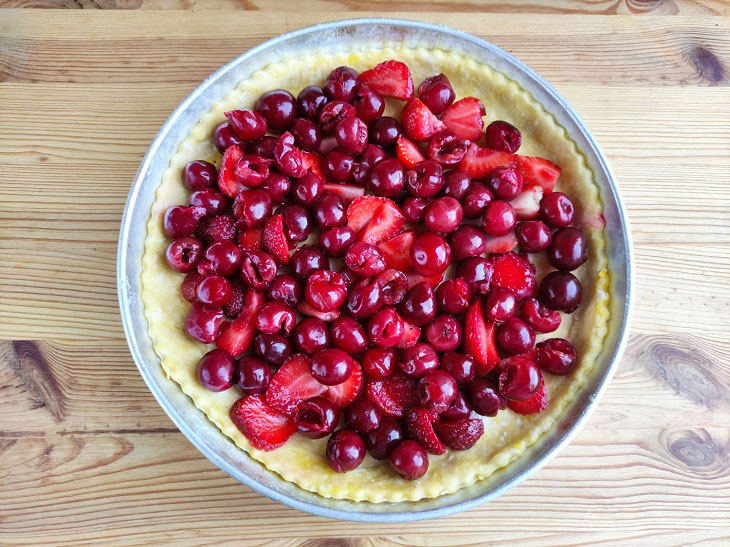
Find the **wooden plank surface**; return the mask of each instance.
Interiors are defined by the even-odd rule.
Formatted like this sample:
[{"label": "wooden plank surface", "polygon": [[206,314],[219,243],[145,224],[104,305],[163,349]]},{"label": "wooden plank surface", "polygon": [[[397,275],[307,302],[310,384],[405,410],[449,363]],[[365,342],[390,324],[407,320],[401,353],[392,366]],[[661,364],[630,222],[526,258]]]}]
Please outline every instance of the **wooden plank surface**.
[{"label": "wooden plank surface", "polygon": [[[543,470],[508,494],[479,509],[435,521],[398,525],[339,523],[295,512],[256,494],[216,469],[191,446],[157,405],[134,367],[123,337],[116,300],[115,253],[122,208],[138,163],[164,119],[202,78],[245,49],[276,34],[317,22],[376,13],[351,13],[355,6],[381,10],[381,2],[316,2],[304,13],[281,12],[282,1],[241,3],[177,1],[164,6],[205,10],[201,12],[0,10],[0,384],[0,544],[76,543],[214,543],[248,539],[260,545],[293,545],[309,537],[308,545],[443,545],[512,542],[523,544],[726,544],[730,539],[730,90],[730,19],[724,2],[546,2],[478,4],[479,14],[459,14],[475,7],[475,2],[439,2],[438,13],[395,13],[399,16],[442,23],[485,37],[527,62],[558,88],[588,124],[609,157],[629,209],[637,262],[637,306],[628,350],[601,404],[574,441]],[[4,6],[161,8],[162,1],[14,1]],[[205,9],[242,7],[269,11],[219,14]],[[652,13],[643,17],[619,15],[631,11]],[[559,28],[574,29],[556,41]],[[387,4],[405,10],[408,1]],[[570,11],[586,15],[550,15]]]}]

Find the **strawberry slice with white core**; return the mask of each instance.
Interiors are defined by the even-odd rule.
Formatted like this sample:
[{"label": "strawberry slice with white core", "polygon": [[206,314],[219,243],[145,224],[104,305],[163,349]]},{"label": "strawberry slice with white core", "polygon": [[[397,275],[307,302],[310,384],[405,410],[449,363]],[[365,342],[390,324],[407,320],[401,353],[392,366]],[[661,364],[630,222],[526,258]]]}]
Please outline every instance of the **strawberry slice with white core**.
[{"label": "strawberry slice with white core", "polygon": [[304,172],[308,170],[315,174],[323,181],[327,180],[322,170],[321,163],[321,159],[319,155],[309,152],[302,150],[301,153],[301,159]]},{"label": "strawberry slice with white core", "polygon": [[360,197],[364,196],[365,192],[365,188],[349,184],[331,183],[325,182],[323,185],[324,191],[332,192],[340,196],[347,202],[351,202]]},{"label": "strawberry slice with white core", "polygon": [[488,237],[486,240],[485,251],[489,253],[496,254],[505,253],[513,250],[518,244],[517,238],[514,232],[511,232],[502,236]]},{"label": "strawberry slice with white core", "polygon": [[482,148],[473,143],[469,147],[465,156],[459,164],[458,170],[466,173],[476,180],[484,179],[491,171],[498,167],[509,165],[514,161],[514,155],[504,152],[487,148]]},{"label": "strawberry slice with white core", "polygon": [[377,405],[382,412],[387,415],[394,418],[402,418],[409,409],[417,405],[419,401],[416,389],[416,382],[401,376],[391,376],[386,378],[378,380],[370,380],[366,387],[366,392],[367,398]]},{"label": "strawberry slice with white core", "polygon": [[499,356],[496,347],[496,326],[493,322],[485,320],[484,311],[484,298],[479,298],[472,301],[467,311],[465,320],[463,349],[464,353],[471,354],[475,359],[477,376],[482,376],[488,373],[499,361]]},{"label": "strawberry slice with white core", "polygon": [[373,68],[360,74],[357,79],[357,84],[367,86],[372,89],[387,97],[391,97],[403,100],[409,100],[413,98],[414,94],[414,87],[411,75],[408,66],[401,62],[393,60],[388,60],[377,65]]},{"label": "strawberry slice with white core", "polygon": [[309,304],[306,300],[302,300],[297,307],[297,310],[304,315],[314,317],[326,322],[330,322],[336,320],[340,315],[340,310],[333,310],[328,312],[324,312],[316,309]]},{"label": "strawberry slice with white core", "polygon": [[391,269],[395,269],[404,272],[410,271],[412,267],[410,256],[410,251],[415,235],[414,230],[409,230],[379,244],[378,247],[385,259],[386,268]]},{"label": "strawberry slice with white core", "polygon": [[327,387],[327,391],[322,395],[331,401],[340,408],[344,408],[356,399],[362,391],[364,384],[364,379],[361,365],[356,361],[353,360],[354,367],[351,375],[345,382]]},{"label": "strawberry slice with white core", "polygon": [[401,116],[403,126],[408,137],[416,141],[426,141],[433,135],[446,129],[446,125],[434,115],[422,101],[418,98],[414,98],[402,109]]},{"label": "strawberry slice with white core", "polygon": [[402,232],[405,226],[405,219],[397,204],[388,198],[372,196],[364,196],[354,200],[349,206],[347,210],[348,225],[356,234],[356,240],[376,245],[393,237]]},{"label": "strawberry slice with white core", "polygon": [[517,169],[521,172],[525,186],[529,186],[536,185],[541,187],[546,194],[552,192],[561,172],[561,168],[549,161],[545,159],[537,157],[521,156],[516,156]]},{"label": "strawberry slice with white core", "polygon": [[533,220],[538,218],[539,214],[540,202],[545,192],[541,186],[533,186],[524,190],[509,202],[514,209],[518,220]]},{"label": "strawberry slice with white core", "polygon": [[459,138],[474,141],[480,138],[484,133],[484,123],[483,118],[486,114],[485,108],[479,99],[472,97],[466,97],[450,105],[443,113],[441,118],[446,127]]},{"label": "strawberry slice with white core", "polygon": [[237,196],[245,187],[234,177],[234,169],[237,162],[243,155],[243,151],[237,145],[232,145],[225,150],[218,173],[218,178],[217,183],[220,190],[227,196],[233,198]]},{"label": "strawberry slice with white core", "polygon": [[280,264],[285,264],[289,262],[289,246],[284,232],[283,217],[280,215],[272,215],[266,222],[261,239],[264,250],[268,253]]},{"label": "strawberry slice with white core", "polygon": [[310,370],[311,360],[302,354],[295,354],[285,361],[272,377],[266,392],[266,402],[277,411],[290,416],[295,413],[300,403],[313,397],[323,395],[328,388],[313,377]]},{"label": "strawberry slice with white core", "polygon": [[234,357],[239,356],[249,349],[252,343],[255,332],[255,321],[259,311],[264,303],[264,296],[258,291],[252,288],[248,288],[244,297],[243,307],[241,312],[237,318],[231,322],[230,327],[220,335],[216,342],[218,347],[226,351]]},{"label": "strawberry slice with white core", "polygon": [[403,320],[404,327],[403,334],[400,340],[396,345],[397,348],[402,349],[408,348],[413,346],[417,344],[420,337],[421,332],[420,328],[407,322],[408,321]]},{"label": "strawberry slice with white core", "polygon": [[402,163],[409,169],[413,169],[418,162],[425,161],[423,153],[416,143],[415,143],[406,137],[402,135],[398,138],[396,145],[397,156]]},{"label": "strawberry slice with white core", "polygon": [[289,438],[296,432],[296,427],[292,419],[274,409],[266,403],[263,395],[258,394],[242,398],[235,402],[230,410],[230,417],[233,422],[253,447],[260,450],[269,451],[276,449],[284,445]]},{"label": "strawberry slice with white core", "polygon": [[433,276],[427,277],[415,272],[410,271],[406,273],[408,285],[408,289],[412,288],[415,285],[423,281],[427,281],[434,290],[439,284],[443,280],[444,274],[440,274]]}]

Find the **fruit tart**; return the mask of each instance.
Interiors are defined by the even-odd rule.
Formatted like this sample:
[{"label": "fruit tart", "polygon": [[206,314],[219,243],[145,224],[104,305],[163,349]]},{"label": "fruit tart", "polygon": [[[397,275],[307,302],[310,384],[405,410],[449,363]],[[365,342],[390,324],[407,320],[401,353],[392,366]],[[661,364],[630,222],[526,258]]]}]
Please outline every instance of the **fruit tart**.
[{"label": "fruit tart", "polygon": [[609,279],[602,208],[594,178],[576,144],[532,96],[503,75],[458,53],[427,49],[396,48],[335,54],[311,54],[269,65],[238,85],[208,112],[181,143],[161,181],[149,220],[142,274],[144,310],[153,344],[166,373],[234,443],[283,479],[326,497],[375,502],[416,500],[440,496],[471,485],[512,462],[555,425],[588,377],[603,346],[609,315]]}]

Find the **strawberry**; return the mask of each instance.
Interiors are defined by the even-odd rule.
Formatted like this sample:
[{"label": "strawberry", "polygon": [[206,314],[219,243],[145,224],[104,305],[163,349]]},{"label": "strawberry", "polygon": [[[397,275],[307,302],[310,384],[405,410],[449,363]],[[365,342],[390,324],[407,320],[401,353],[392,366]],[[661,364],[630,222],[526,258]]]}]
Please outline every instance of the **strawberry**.
[{"label": "strawberry", "polygon": [[293,420],[277,411],[268,405],[261,394],[256,394],[237,400],[230,409],[230,417],[233,422],[254,448],[266,451],[270,451],[280,447],[297,431]]},{"label": "strawberry", "polygon": [[435,423],[433,427],[440,440],[449,448],[455,450],[465,450],[471,448],[477,442],[484,432],[484,425],[481,419],[456,419],[454,420],[443,420]]},{"label": "strawberry", "polygon": [[526,415],[539,413],[547,408],[548,401],[545,383],[542,375],[540,372],[540,384],[537,390],[529,399],[520,401],[507,400],[507,407],[516,413]]},{"label": "strawberry", "polygon": [[290,416],[295,413],[300,403],[313,397],[322,395],[327,391],[327,387],[315,379],[310,372],[310,359],[302,354],[296,354],[287,359],[284,363],[273,375],[266,391],[266,402],[276,410]]},{"label": "strawberry", "polygon": [[237,318],[232,322],[230,327],[225,332],[221,334],[217,340],[217,346],[235,357],[240,355],[247,351],[251,345],[255,332],[255,320],[258,313],[264,302],[264,296],[258,291],[252,288],[248,288],[243,299],[243,303],[241,311]]},{"label": "strawberry", "polygon": [[336,194],[343,198],[347,203],[365,195],[365,188],[349,184],[331,183],[325,182],[323,186],[325,191],[331,192]]},{"label": "strawberry", "polygon": [[398,139],[396,145],[397,154],[398,158],[407,168],[412,169],[418,163],[425,160],[425,158],[420,148],[413,141],[402,135]]},{"label": "strawberry", "polygon": [[377,65],[373,68],[360,74],[357,79],[357,84],[361,86],[365,85],[371,89],[385,96],[405,100],[409,100],[413,98],[414,94],[414,87],[409,68],[404,63],[392,60],[388,60]]},{"label": "strawberry", "polygon": [[401,113],[402,123],[406,133],[410,138],[416,141],[426,141],[433,135],[446,129],[446,125],[434,115],[422,101],[417,98],[413,98],[410,102],[406,104]]},{"label": "strawberry", "polygon": [[551,193],[561,173],[561,168],[549,161],[545,159],[537,157],[521,156],[516,156],[517,169],[522,173],[525,186],[531,186],[536,185],[542,187],[545,193]]},{"label": "strawberry", "polygon": [[268,218],[264,227],[261,239],[263,245],[263,249],[268,253],[280,264],[287,264],[289,261],[289,246],[284,232],[283,221],[283,217],[277,214]]},{"label": "strawberry", "polygon": [[474,141],[480,138],[484,132],[484,124],[483,117],[486,113],[485,107],[478,98],[471,97],[466,97],[450,105],[442,114],[442,123],[453,133],[459,138]]},{"label": "strawberry", "polygon": [[410,249],[414,239],[415,232],[411,230],[402,233],[390,239],[379,244],[378,247],[384,256],[386,268],[390,269],[394,269],[405,272],[410,270],[412,266],[410,258]]},{"label": "strawberry", "polygon": [[488,373],[499,361],[499,357],[496,347],[496,324],[485,320],[484,313],[484,298],[479,298],[472,301],[465,316],[463,351],[474,356],[476,364],[476,376],[482,376]]},{"label": "strawberry", "polygon": [[423,408],[413,408],[407,412],[406,419],[406,427],[409,437],[419,443],[427,452],[437,455],[443,454],[446,450],[446,446],[440,441],[434,430],[433,422],[437,419],[437,415]]},{"label": "strawberry", "polygon": [[493,266],[493,273],[491,282],[491,286],[507,289],[513,292],[518,300],[534,294],[536,286],[536,271],[535,266],[525,257],[512,252],[497,256],[492,262]]},{"label": "strawberry", "polygon": [[262,249],[262,229],[252,228],[240,230],[238,234],[238,245],[243,250],[253,251]]},{"label": "strawberry", "polygon": [[306,300],[302,300],[297,307],[297,310],[302,314],[308,316],[315,317],[323,321],[328,322],[332,321],[338,318],[340,314],[340,310],[335,310],[328,312],[324,312],[317,310],[310,305]]},{"label": "strawberry", "polygon": [[466,173],[476,180],[484,179],[495,168],[511,164],[513,160],[513,155],[500,151],[487,148],[481,148],[473,142],[469,147],[466,154],[459,164],[458,170]]},{"label": "strawberry", "polygon": [[241,183],[237,181],[234,175],[234,169],[237,162],[243,155],[243,151],[237,145],[232,145],[225,150],[218,173],[218,178],[217,183],[220,190],[226,195],[230,197],[236,197],[244,187]]},{"label": "strawberry", "polygon": [[496,254],[499,253],[505,253],[514,249],[517,245],[517,238],[513,231],[508,233],[508,234],[501,236],[488,237],[486,241],[485,252]]},{"label": "strawberry", "polygon": [[323,173],[321,165],[321,160],[320,156],[314,153],[309,152],[301,150],[301,156],[302,163],[305,173],[308,169],[318,176],[321,180],[325,181],[326,179]]},{"label": "strawberry", "polygon": [[382,412],[387,415],[394,418],[402,418],[408,409],[419,403],[415,382],[402,376],[391,376],[386,378],[377,380],[370,380],[366,386],[366,394],[367,398],[377,405]]},{"label": "strawberry", "polygon": [[421,333],[421,329],[403,320],[404,330],[400,340],[396,345],[397,348],[402,349],[414,346],[418,341]]},{"label": "strawberry", "polygon": [[234,241],[236,234],[235,219],[230,215],[222,215],[215,217],[201,219],[198,223],[195,234],[198,239],[206,246],[218,241]]},{"label": "strawberry", "polygon": [[403,231],[405,224],[405,219],[397,204],[388,198],[369,196],[364,196],[354,200],[347,208],[348,225],[355,231],[357,240],[376,245],[393,237]]},{"label": "strawberry", "polygon": [[364,384],[363,374],[361,365],[356,361],[354,361],[354,367],[351,375],[346,381],[336,385],[328,386],[326,391],[323,396],[333,402],[340,408],[345,408],[360,395]]},{"label": "strawberry", "polygon": [[533,220],[538,218],[539,212],[540,202],[543,196],[544,191],[542,187],[538,186],[533,186],[522,191],[514,198],[509,202],[514,207],[517,220]]},{"label": "strawberry", "polygon": [[415,285],[423,281],[427,281],[431,286],[434,290],[438,286],[443,278],[443,273],[435,276],[426,277],[412,271],[408,271],[410,272],[406,272],[408,287],[408,289],[412,288]]},{"label": "strawberry", "polygon": [[[223,310],[226,315],[230,317],[238,317],[243,310],[244,306],[245,297],[247,290],[243,282],[237,279],[229,279],[232,289],[232,294],[230,299],[227,304],[223,306]],[[223,334],[223,330],[221,330],[221,335]]]},{"label": "strawberry", "polygon": [[187,274],[181,285],[180,290],[182,297],[187,301],[191,303],[195,302],[197,298],[196,293],[197,287],[202,278],[201,272],[192,272]]}]

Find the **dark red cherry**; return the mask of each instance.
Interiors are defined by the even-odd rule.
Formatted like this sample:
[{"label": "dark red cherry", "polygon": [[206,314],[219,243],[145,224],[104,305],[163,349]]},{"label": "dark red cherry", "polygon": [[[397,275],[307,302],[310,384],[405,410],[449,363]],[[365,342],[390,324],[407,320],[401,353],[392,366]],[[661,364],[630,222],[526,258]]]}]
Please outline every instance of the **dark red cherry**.
[{"label": "dark red cherry", "polygon": [[214,349],[207,353],[200,359],[197,372],[198,380],[202,386],[211,391],[216,392],[220,392],[229,389],[231,385],[235,367],[235,361],[233,357],[225,351],[221,349]]},{"label": "dark red cherry", "polygon": [[516,222],[516,214],[512,205],[506,201],[500,200],[496,200],[488,204],[484,214],[482,226],[483,230],[490,236],[498,236],[505,235],[514,229]]},{"label": "dark red cherry", "polygon": [[223,319],[223,313],[221,309],[207,306],[195,301],[192,306],[185,320],[185,330],[190,337],[205,344],[213,343],[217,339],[219,335],[221,323]]},{"label": "dark red cherry", "polygon": [[499,365],[501,372],[499,376],[499,392],[501,396],[511,400],[525,400],[530,398],[538,389],[540,382],[540,373],[535,363],[529,358],[520,355],[516,355],[501,361]]},{"label": "dark red cherry", "polygon": [[427,208],[424,220],[427,228],[434,232],[446,233],[454,231],[460,224],[462,219],[463,213],[460,203],[456,199],[449,197],[440,197],[433,201]]},{"label": "dark red cherry", "polygon": [[447,130],[438,133],[432,136],[429,141],[427,149],[427,155],[429,159],[436,162],[445,167],[452,167],[458,165],[466,155],[471,141],[461,139],[451,132]]},{"label": "dark red cherry", "polygon": [[471,405],[474,411],[483,416],[492,417],[496,416],[499,410],[505,408],[504,402],[498,391],[497,387],[491,381],[481,378],[476,378],[469,384],[468,388]]},{"label": "dark red cherry", "polygon": [[239,268],[242,260],[242,251],[235,243],[228,241],[219,241],[212,244],[205,250],[203,259],[198,265],[198,270],[202,273],[214,273],[225,277],[233,275]]},{"label": "dark red cherry", "polygon": [[335,258],[339,258],[343,257],[349,248],[355,241],[355,232],[348,226],[334,227],[324,231],[320,235],[320,244],[324,252],[330,257]]},{"label": "dark red cherry", "polygon": [[404,299],[407,289],[408,283],[406,275],[398,270],[392,269],[388,269],[377,275],[374,282],[379,286],[383,301],[386,306],[394,306],[398,304]]},{"label": "dark red cherry", "polygon": [[463,260],[459,265],[457,269],[456,277],[461,278],[466,282],[472,296],[485,294],[489,291],[493,269],[492,265],[486,258],[480,257],[474,257]]},{"label": "dark red cherry", "polygon": [[363,369],[370,378],[375,379],[381,379],[389,376],[395,371],[398,366],[399,359],[396,350],[373,347],[367,349],[362,358],[362,365]]},{"label": "dark red cherry", "polygon": [[424,343],[419,343],[411,347],[404,349],[402,353],[402,359],[398,364],[401,370],[407,377],[415,379],[420,378],[430,371],[438,369],[439,365],[439,361],[438,356],[435,350],[431,345]]},{"label": "dark red cherry", "polygon": [[335,128],[335,135],[339,148],[346,152],[353,154],[360,154],[365,148],[367,144],[368,134],[368,129],[366,123],[354,116],[342,119]]},{"label": "dark red cherry", "polygon": [[425,276],[435,276],[443,273],[449,265],[451,260],[451,250],[444,237],[433,232],[426,232],[419,235],[415,238],[410,250],[410,257],[415,271]]},{"label": "dark red cherry", "polygon": [[561,314],[557,311],[551,310],[534,298],[530,297],[522,300],[520,310],[522,319],[535,331],[541,333],[547,333],[555,331],[561,325]]},{"label": "dark red cherry", "polygon": [[222,122],[214,129],[213,136],[213,144],[220,153],[224,153],[227,148],[234,145],[239,146],[245,146],[245,141],[235,133],[227,122]]},{"label": "dark red cherry", "polygon": [[468,218],[476,218],[482,216],[485,212],[488,205],[492,202],[494,198],[492,193],[487,186],[480,182],[473,182],[470,187],[461,200],[464,216]]},{"label": "dark red cherry", "polygon": [[588,251],[585,237],[581,231],[575,228],[569,227],[558,229],[552,236],[552,241],[549,246],[546,253],[548,260],[552,266],[559,270],[569,271],[574,270],[581,266],[587,259],[588,255]]},{"label": "dark red cherry", "polygon": [[201,259],[203,254],[203,247],[199,240],[191,236],[185,236],[176,239],[168,246],[165,256],[167,264],[173,269],[182,273],[188,273],[192,271]]},{"label": "dark red cherry", "polygon": [[382,308],[384,303],[380,285],[366,279],[362,279],[350,288],[345,303],[345,307],[348,313],[354,317],[361,319],[373,316],[377,312]]},{"label": "dark red cherry", "polygon": [[505,352],[511,355],[519,355],[527,352],[534,346],[536,338],[534,331],[521,319],[517,317],[510,317],[503,322],[497,329],[497,343]]},{"label": "dark red cherry", "polygon": [[487,126],[486,131],[486,142],[488,147],[508,153],[515,153],[520,148],[521,142],[521,134],[516,128],[507,122],[503,121],[494,121]]},{"label": "dark red cherry", "polygon": [[334,148],[325,155],[322,164],[322,168],[325,175],[338,182],[346,182],[351,179],[355,165],[355,156],[338,148]]},{"label": "dark red cherry", "polygon": [[291,182],[289,178],[275,171],[270,171],[269,175],[262,185],[258,188],[268,194],[273,204],[274,203],[283,203],[288,196],[291,188]]},{"label": "dark red cherry", "polygon": [[466,386],[473,380],[476,372],[476,365],[474,359],[469,355],[452,352],[447,352],[442,355],[440,364],[440,368],[450,374],[459,386]]},{"label": "dark red cherry", "polygon": [[345,262],[348,268],[355,273],[364,277],[372,277],[377,275],[385,270],[385,258],[381,250],[374,245],[364,242],[357,242],[350,246],[345,255]]},{"label": "dark red cherry", "polygon": [[300,242],[306,240],[313,228],[312,221],[305,207],[301,205],[292,203],[288,203],[278,208],[277,213],[282,215],[285,236],[292,242]]},{"label": "dark red cherry", "polygon": [[353,360],[347,352],[334,348],[328,348],[318,352],[313,356],[311,364],[311,374],[321,383],[327,385],[334,385],[341,384],[349,378],[353,371],[354,364]]},{"label": "dark red cherry", "polygon": [[304,162],[301,150],[295,146],[295,140],[293,135],[289,132],[285,132],[279,137],[274,148],[274,160],[279,171],[288,176],[293,177],[302,177],[305,173]]},{"label": "dark red cherry", "polygon": [[403,320],[394,308],[385,308],[375,313],[370,319],[368,325],[368,336],[371,342],[375,345],[382,348],[388,348],[397,344],[400,340],[404,331],[404,327]]},{"label": "dark red cherry", "polygon": [[318,396],[300,403],[294,417],[294,422],[299,433],[308,438],[315,439],[323,438],[333,432],[339,421],[339,408],[333,403],[324,397]]},{"label": "dark red cherry", "polygon": [[382,115],[385,107],[385,101],[383,97],[380,93],[369,87],[363,85],[357,90],[356,97],[353,103],[355,107],[357,117],[367,124],[371,122]]},{"label": "dark red cherry", "polygon": [[471,187],[472,182],[470,176],[462,171],[453,170],[444,174],[444,185],[442,191],[442,195],[455,198],[461,202],[461,201]]},{"label": "dark red cherry", "polygon": [[365,444],[360,436],[355,432],[349,429],[342,429],[335,432],[329,439],[326,446],[326,456],[328,463],[333,470],[339,473],[351,471],[360,466],[366,454]]},{"label": "dark red cherry", "polygon": [[423,222],[426,213],[426,209],[432,200],[428,198],[420,198],[409,196],[403,202],[401,206],[402,212],[405,218],[406,222],[413,224],[419,224]]},{"label": "dark red cherry", "polygon": [[326,134],[333,134],[340,121],[348,117],[352,117],[356,116],[356,110],[352,105],[342,101],[333,101],[328,103],[321,109],[319,117],[319,124],[322,130]]},{"label": "dark red cherry", "polygon": [[345,414],[345,418],[347,425],[356,431],[363,434],[373,430],[379,426],[381,418],[381,413],[377,405],[365,398],[361,398],[354,401],[348,408]]},{"label": "dark red cherry", "polygon": [[418,95],[423,103],[436,115],[440,114],[455,100],[455,93],[447,77],[443,73],[427,78],[419,85],[417,89]]},{"label": "dark red cherry", "polygon": [[291,355],[291,346],[287,338],[280,334],[275,334],[259,333],[254,339],[253,348],[255,353],[268,363],[278,366],[282,365]]},{"label": "dark red cherry", "polygon": [[389,197],[398,193],[404,188],[405,180],[405,168],[398,158],[387,158],[376,163],[370,170],[368,187],[375,195]]},{"label": "dark red cherry", "polygon": [[280,333],[287,337],[296,323],[296,315],[294,309],[278,301],[270,301],[263,305],[256,316],[255,323],[257,330],[267,333]]},{"label": "dark red cherry", "polygon": [[220,215],[224,213],[228,206],[228,200],[223,194],[211,189],[204,189],[193,192],[190,197],[190,205],[193,207],[200,207],[206,210],[205,217],[208,218]]},{"label": "dark red cherry", "polygon": [[350,355],[354,355],[362,352],[369,346],[369,341],[365,329],[360,322],[353,318],[348,316],[343,316],[334,320],[331,327],[331,331],[332,345],[336,348],[343,350]]},{"label": "dark red cherry", "polygon": [[264,290],[268,287],[270,282],[276,277],[277,271],[276,263],[272,257],[263,251],[244,251],[241,264],[240,273],[241,278],[246,285],[254,289],[260,290]]},{"label": "dark red cherry", "polygon": [[324,185],[320,177],[311,171],[309,171],[300,178],[294,183],[292,191],[293,199],[298,203],[306,207],[311,206],[317,198],[321,195],[324,190]]},{"label": "dark red cherry", "polygon": [[436,315],[437,304],[435,296],[429,282],[424,281],[415,285],[407,291],[398,309],[403,318],[411,324],[417,326],[421,326],[430,322]]},{"label": "dark red cherry", "polygon": [[274,158],[274,148],[278,139],[275,137],[270,135],[266,135],[249,144],[249,153],[268,159],[273,160]]},{"label": "dark red cherry", "polygon": [[400,444],[404,438],[404,433],[399,422],[392,418],[383,415],[379,426],[365,434],[365,440],[367,448],[373,458],[381,460],[388,458],[394,448]]},{"label": "dark red cherry", "polygon": [[285,131],[290,127],[296,118],[297,114],[297,102],[293,96],[287,91],[280,89],[266,92],[259,98],[254,109],[265,118],[269,129],[276,131]]},{"label": "dark red cherry", "polygon": [[421,478],[428,471],[428,456],[426,452],[417,442],[410,440],[406,440],[394,449],[391,454],[389,459],[391,467],[406,480],[415,480]]},{"label": "dark red cherry", "polygon": [[435,294],[438,307],[440,311],[447,314],[457,315],[467,310],[470,298],[469,288],[464,280],[459,278],[455,278],[444,281],[437,289]]},{"label": "dark red cherry", "polygon": [[441,352],[452,351],[461,345],[463,333],[461,323],[452,316],[443,314],[436,316],[433,321],[429,324],[425,331],[425,338],[437,351]]},{"label": "dark red cherry", "polygon": [[384,148],[394,146],[398,138],[403,134],[403,130],[401,124],[394,118],[387,116],[382,116],[372,121],[369,130],[369,142],[376,144]]},{"label": "dark red cherry", "polygon": [[528,253],[535,253],[546,249],[551,241],[551,233],[548,227],[542,221],[536,220],[531,221],[523,221],[516,224],[515,233],[519,245],[522,250]]},{"label": "dark red cherry", "polygon": [[216,186],[218,175],[218,169],[211,163],[201,160],[196,160],[187,164],[183,170],[183,183],[190,191],[195,191]]},{"label": "dark red cherry", "polygon": [[506,289],[498,287],[492,287],[487,296],[485,307],[485,315],[491,321],[498,322],[502,322],[515,315],[517,306],[517,300],[514,293]]},{"label": "dark red cherry", "polygon": [[318,270],[309,275],[307,279],[304,294],[306,301],[315,309],[319,311],[326,312],[337,310],[343,303],[347,295],[347,288],[344,281],[339,273],[328,270]]},{"label": "dark red cherry", "polygon": [[195,302],[197,298],[196,295],[197,284],[202,280],[203,276],[195,271],[191,273],[187,274],[181,284],[180,293],[185,300],[191,303]]},{"label": "dark red cherry", "polygon": [[330,335],[327,325],[320,319],[312,317],[308,317],[301,320],[295,327],[293,339],[296,349],[305,353],[311,356],[330,346]]},{"label": "dark red cherry", "polygon": [[328,101],[328,99],[321,87],[316,86],[307,86],[299,92],[297,100],[299,113],[307,118],[311,120],[318,120],[321,109]]},{"label": "dark red cherry", "polygon": [[357,79],[358,73],[352,68],[345,66],[341,66],[333,70],[328,76],[323,89],[328,98],[333,101],[337,101],[352,102],[355,96],[357,89]]},{"label": "dark red cherry", "polygon": [[438,414],[448,409],[451,405],[458,391],[457,384],[454,378],[447,372],[443,370],[432,370],[423,375],[420,379],[417,387],[419,399],[422,405],[427,409]]},{"label": "dark red cherry", "polygon": [[467,224],[463,224],[450,234],[448,239],[452,252],[453,259],[457,260],[461,260],[472,257],[476,257],[482,254],[486,251],[487,237],[481,229],[476,226]]},{"label": "dark red cherry", "polygon": [[573,345],[567,340],[560,338],[552,338],[536,344],[537,355],[536,360],[541,369],[556,375],[563,375],[572,371],[576,365],[576,351]]},{"label": "dark red cherry", "polygon": [[308,152],[316,152],[321,144],[321,133],[319,127],[312,121],[306,118],[297,118],[291,126],[290,131],[294,137],[296,146]]},{"label": "dark red cherry", "polygon": [[190,236],[194,234],[199,220],[207,213],[203,208],[197,207],[174,206],[167,209],[163,218],[163,228],[167,236],[174,239],[185,236]]},{"label": "dark red cherry", "polygon": [[196,296],[199,302],[206,305],[214,307],[221,307],[228,303],[232,295],[232,288],[230,283],[226,278],[219,275],[211,274],[203,277],[197,285],[196,290]]},{"label": "dark red cherry", "polygon": [[327,229],[343,225],[347,223],[346,212],[347,207],[343,198],[339,195],[332,192],[325,191],[316,199],[312,206],[312,210],[314,218],[318,226],[323,229]]},{"label": "dark red cherry", "polygon": [[303,290],[299,281],[292,276],[287,274],[280,274],[274,278],[267,289],[266,295],[269,300],[273,300],[281,302],[291,307],[296,307],[303,297]]},{"label": "dark red cherry", "polygon": [[574,214],[574,207],[571,200],[564,194],[560,192],[554,192],[544,195],[540,202],[539,211],[541,219],[553,228],[568,227],[572,221]]},{"label": "dark red cherry", "polygon": [[450,407],[439,416],[443,419],[450,420],[467,419],[471,417],[472,408],[464,394],[460,391],[458,391]]},{"label": "dark red cherry", "polygon": [[380,146],[373,144],[368,144],[365,148],[360,157],[360,161],[354,167],[352,171],[352,176],[358,184],[365,186],[368,183],[370,171],[373,165],[386,158],[387,156],[385,152]]},{"label": "dark red cherry", "polygon": [[318,270],[329,269],[329,262],[321,249],[310,245],[301,245],[290,257],[289,267],[294,276],[301,281],[306,281],[309,276],[314,272]]},{"label": "dark red cherry", "polygon": [[413,169],[409,170],[406,174],[405,185],[408,192],[415,197],[426,198],[435,196],[442,188],[444,183],[443,176],[443,170],[440,164],[431,160],[426,160],[417,163]]},{"label": "dark red cherry", "polygon": [[251,395],[265,392],[271,378],[271,368],[269,364],[256,357],[249,355],[245,355],[239,359],[234,373],[233,382],[240,388],[244,395]]},{"label": "dark red cherry", "polygon": [[524,183],[521,173],[514,167],[507,166],[503,167],[498,167],[489,174],[487,181],[496,198],[504,200],[509,200],[514,198],[522,191]]},{"label": "dark red cherry", "polygon": [[270,196],[264,191],[259,188],[254,190],[242,190],[236,197],[233,204],[233,212],[235,217],[240,219],[243,226],[248,229],[253,228],[259,228],[263,227],[267,219],[271,216],[272,208],[272,202]]},{"label": "dark red cherry", "polygon": [[541,281],[538,292],[538,300],[550,309],[571,313],[577,309],[580,304],[582,296],[582,290],[580,282],[575,276],[568,272],[555,271],[549,274]]},{"label": "dark red cherry", "polygon": [[229,121],[229,125],[234,132],[245,141],[253,141],[265,136],[267,129],[267,123],[265,118],[258,112],[246,109],[242,110],[235,110],[224,113]]}]

